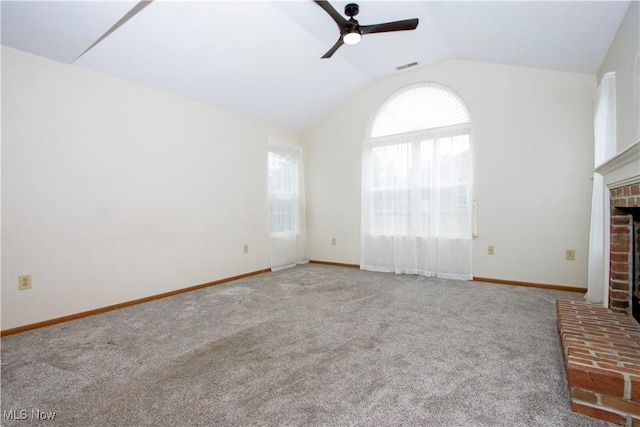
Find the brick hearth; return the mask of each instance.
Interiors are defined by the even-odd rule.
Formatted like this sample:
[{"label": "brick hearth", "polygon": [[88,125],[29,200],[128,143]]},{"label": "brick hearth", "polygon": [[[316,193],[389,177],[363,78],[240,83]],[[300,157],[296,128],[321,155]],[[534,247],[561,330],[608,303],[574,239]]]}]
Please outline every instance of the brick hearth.
[{"label": "brick hearth", "polygon": [[597,304],[579,301],[557,300],[558,324],[571,400],[571,407],[575,412],[630,427],[640,427],[640,325],[627,314],[615,313]]},{"label": "brick hearth", "polygon": [[[634,296],[639,289],[634,289],[634,275],[640,280],[640,250],[634,258],[634,240],[640,239],[640,156],[640,141],[636,141],[596,167],[594,172],[602,177],[602,182],[609,191],[609,210],[604,213],[605,233],[603,246],[595,249],[594,254],[601,249],[602,257],[590,259],[590,266],[595,272],[602,264],[605,268],[601,283],[602,289],[597,289],[600,279],[596,273],[588,285],[596,291],[590,298],[598,295],[598,290],[604,290],[605,299],[602,303],[559,300],[557,304],[558,323],[572,408],[575,412],[631,427],[640,427],[640,322],[640,306]],[[633,235],[634,223],[638,234]]]}]

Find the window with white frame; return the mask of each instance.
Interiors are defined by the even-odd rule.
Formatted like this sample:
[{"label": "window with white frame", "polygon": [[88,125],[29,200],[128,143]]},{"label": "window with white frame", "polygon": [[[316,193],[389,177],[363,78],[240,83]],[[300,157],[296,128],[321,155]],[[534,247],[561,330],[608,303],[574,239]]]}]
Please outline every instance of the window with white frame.
[{"label": "window with white frame", "polygon": [[[443,273],[442,277],[470,279],[470,262],[472,211],[472,181],[471,126],[469,114],[462,100],[447,87],[436,83],[418,83],[404,88],[393,95],[382,105],[372,120],[369,135],[363,146],[362,207],[362,241],[361,264],[366,269],[436,275]],[[444,273],[436,264],[443,260],[446,265]],[[445,254],[454,260],[445,260]]]},{"label": "window with white frame", "polygon": [[299,230],[299,209],[301,185],[300,180],[300,172],[302,165],[301,147],[294,145],[270,141],[268,147],[268,187],[269,209],[269,229],[271,235],[297,234]]},{"label": "window with white frame", "polygon": [[366,222],[367,226],[366,231],[372,234],[383,235],[449,236],[465,235],[468,231],[466,226],[471,224],[471,163],[469,126],[454,126],[433,130],[419,131],[400,139],[392,138],[381,138],[375,144],[372,140],[365,149],[371,161],[370,166],[371,179],[368,188],[370,196],[370,221]]}]

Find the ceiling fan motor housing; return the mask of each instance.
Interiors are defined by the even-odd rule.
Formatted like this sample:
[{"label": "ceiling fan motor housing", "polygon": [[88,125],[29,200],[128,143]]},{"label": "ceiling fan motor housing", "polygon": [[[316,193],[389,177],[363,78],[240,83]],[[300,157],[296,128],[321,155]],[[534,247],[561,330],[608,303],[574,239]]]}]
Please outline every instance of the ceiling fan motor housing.
[{"label": "ceiling fan motor housing", "polygon": [[345,5],[345,15],[352,17],[358,15],[359,11],[359,7],[358,4],[352,3]]}]

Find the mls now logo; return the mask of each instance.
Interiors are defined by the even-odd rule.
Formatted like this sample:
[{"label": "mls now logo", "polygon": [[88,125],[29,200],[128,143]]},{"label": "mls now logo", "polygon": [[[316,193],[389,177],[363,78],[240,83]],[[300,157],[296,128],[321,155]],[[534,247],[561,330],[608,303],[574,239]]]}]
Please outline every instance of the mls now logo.
[{"label": "mls now logo", "polygon": [[29,414],[29,411],[23,409],[21,410],[14,409],[10,410],[3,410],[3,419],[8,420],[25,420],[29,419],[42,420],[53,420],[57,414],[54,412],[47,412],[36,409],[32,410]]}]

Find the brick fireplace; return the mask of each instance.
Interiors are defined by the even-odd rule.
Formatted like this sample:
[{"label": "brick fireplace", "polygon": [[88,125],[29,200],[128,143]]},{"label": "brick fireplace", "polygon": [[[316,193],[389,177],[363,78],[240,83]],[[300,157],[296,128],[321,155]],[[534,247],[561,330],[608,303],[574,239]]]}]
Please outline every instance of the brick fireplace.
[{"label": "brick fireplace", "polygon": [[604,204],[604,240],[598,242],[600,250],[596,252],[601,259],[593,258],[593,265],[605,268],[601,275],[588,285],[599,287],[594,294],[602,299],[591,302],[562,300],[557,301],[558,324],[563,351],[572,409],[579,413],[629,427],[640,427],[640,308],[637,304],[640,293],[640,170],[640,140],[596,168],[596,172],[602,176]]},{"label": "brick fireplace", "polygon": [[640,306],[637,300],[640,294],[640,183],[617,187],[610,189],[610,245],[609,249],[610,261],[608,304],[610,309],[615,312],[632,314],[640,323]]}]

